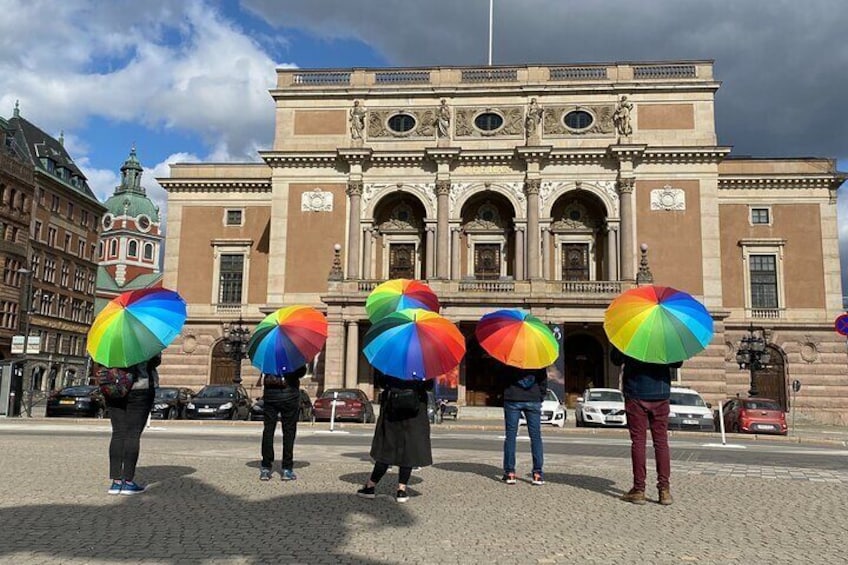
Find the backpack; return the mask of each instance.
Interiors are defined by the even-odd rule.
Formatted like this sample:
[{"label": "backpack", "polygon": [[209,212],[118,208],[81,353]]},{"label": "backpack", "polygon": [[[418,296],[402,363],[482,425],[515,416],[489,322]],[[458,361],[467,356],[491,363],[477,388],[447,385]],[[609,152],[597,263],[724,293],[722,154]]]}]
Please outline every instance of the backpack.
[{"label": "backpack", "polygon": [[409,419],[414,417],[418,414],[421,400],[417,391],[413,389],[399,389],[389,388],[386,395],[387,407],[387,418],[391,421],[399,421]]},{"label": "backpack", "polygon": [[125,369],[121,368],[107,368],[103,367],[96,374],[97,384],[102,394],[108,399],[121,399],[126,397],[132,388],[134,378],[132,373]]}]

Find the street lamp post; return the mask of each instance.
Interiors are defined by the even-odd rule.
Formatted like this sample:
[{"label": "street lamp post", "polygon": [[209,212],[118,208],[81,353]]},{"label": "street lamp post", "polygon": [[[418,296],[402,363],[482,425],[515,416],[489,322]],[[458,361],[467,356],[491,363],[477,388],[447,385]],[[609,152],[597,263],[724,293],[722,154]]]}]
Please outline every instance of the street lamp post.
[{"label": "street lamp post", "polygon": [[765,332],[765,328],[749,325],[748,331],[748,335],[742,337],[736,355],[736,361],[741,369],[746,369],[750,371],[750,388],[748,394],[752,397],[758,396],[758,392],[755,375],[757,371],[765,369],[770,361],[770,354],[766,345]]},{"label": "street lamp post", "polygon": [[235,374],[232,381],[236,384],[240,384],[242,381],[241,373],[242,365],[242,361],[247,355],[247,347],[250,336],[250,330],[245,325],[240,315],[238,321],[224,325],[224,350],[235,361]]},{"label": "street lamp post", "polygon": [[[31,270],[21,267],[16,271],[26,279],[23,300],[21,301],[24,326],[24,348],[21,361],[22,369],[22,374],[26,377],[26,366],[27,362],[30,337],[30,319],[32,307],[32,281],[33,273]],[[31,373],[27,389],[28,393],[26,408],[27,417],[32,417],[32,408],[34,393],[34,379]]]}]

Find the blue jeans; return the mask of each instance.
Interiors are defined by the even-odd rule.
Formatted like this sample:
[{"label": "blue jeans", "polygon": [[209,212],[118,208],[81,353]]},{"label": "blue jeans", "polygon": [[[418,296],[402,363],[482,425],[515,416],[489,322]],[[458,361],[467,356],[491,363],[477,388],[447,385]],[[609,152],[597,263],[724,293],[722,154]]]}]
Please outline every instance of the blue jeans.
[{"label": "blue jeans", "polygon": [[505,432],[503,468],[505,473],[515,473],[516,441],[520,416],[522,412],[526,420],[531,443],[531,450],[533,466],[532,472],[542,472],[543,466],[543,449],[541,433],[541,402],[526,402],[504,401]]}]

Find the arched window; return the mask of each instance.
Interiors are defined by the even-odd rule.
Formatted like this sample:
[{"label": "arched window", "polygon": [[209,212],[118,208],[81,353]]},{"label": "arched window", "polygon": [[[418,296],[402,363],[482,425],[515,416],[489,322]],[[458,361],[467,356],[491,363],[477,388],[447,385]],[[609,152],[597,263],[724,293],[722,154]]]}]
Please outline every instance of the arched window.
[{"label": "arched window", "polygon": [[153,244],[151,243],[147,243],[144,245],[144,249],[143,256],[144,260],[152,261],[153,259]]},{"label": "arched window", "polygon": [[114,257],[117,256],[117,241],[116,239],[112,239],[109,243],[109,253],[110,257]]},{"label": "arched window", "polygon": [[98,258],[102,260],[104,257],[103,258],[104,250],[104,246],[102,241],[98,243],[98,253],[97,251]]},{"label": "arched window", "polygon": [[128,256],[131,257],[137,257],[138,255],[138,242],[134,240],[131,240],[128,245]]}]

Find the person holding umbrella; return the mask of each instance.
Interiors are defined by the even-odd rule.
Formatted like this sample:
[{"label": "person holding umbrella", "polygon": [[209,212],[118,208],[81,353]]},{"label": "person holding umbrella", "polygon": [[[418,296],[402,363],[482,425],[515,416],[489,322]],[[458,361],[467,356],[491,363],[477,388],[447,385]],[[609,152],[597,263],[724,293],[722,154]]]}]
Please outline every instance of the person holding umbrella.
[{"label": "person holding umbrella", "polygon": [[282,308],[268,315],[257,326],[248,343],[248,355],[253,365],[262,372],[264,425],[261,444],[260,481],[269,481],[272,476],[272,467],[275,457],[273,441],[278,419],[282,420],[283,439],[282,444],[281,478],[285,481],[297,480],[293,468],[293,452],[300,406],[300,378],[306,374],[306,365],[322,350],[327,338],[327,322],[323,314],[312,307],[296,305]]},{"label": "person holding umbrella", "polygon": [[[162,288],[146,288],[123,293],[108,303],[94,320],[87,336],[87,350],[94,362],[102,367],[119,368],[112,375],[121,374],[127,385],[116,386],[107,384],[108,380],[100,383],[109,392],[106,396],[112,427],[109,454],[111,485],[107,492],[111,494],[134,495],[145,491],[145,487],[135,482],[135,473],[140,450],[140,438],[153,403],[155,387],[159,384],[157,368],[161,362],[161,352],[178,336],[186,318],[186,303],[176,292]],[[96,372],[111,378],[108,369]]]},{"label": "person holding umbrella", "polygon": [[541,434],[541,404],[547,394],[547,367],[554,363],[559,353],[558,343],[551,330],[538,318],[521,309],[503,309],[485,315],[477,324],[475,334],[481,347],[501,364],[500,371],[505,389],[503,394],[505,431],[502,481],[509,485],[516,485],[516,441],[520,416],[524,415],[530,436],[532,461],[531,480],[532,485],[540,486],[544,484],[543,465],[543,446]]},{"label": "person holding umbrella", "polygon": [[454,369],[460,362],[465,353],[465,340],[455,325],[438,314],[421,308],[406,308],[377,317],[364,339],[364,354],[376,370],[374,383],[382,387],[379,417],[375,428],[370,455],[375,462],[370,476],[362,488],[357,491],[356,495],[368,499],[376,498],[376,487],[391,465],[399,466],[398,486],[395,498],[400,504],[409,500],[407,487],[413,468],[429,466],[432,462],[429,419],[427,413],[427,391],[432,390],[435,377]]},{"label": "person holding umbrella", "polygon": [[689,294],[670,287],[648,285],[630,289],[615,299],[605,312],[604,329],[612,345],[610,359],[613,364],[623,366],[623,391],[625,398],[625,408],[631,441],[631,456],[633,479],[633,487],[621,497],[623,501],[645,505],[647,429],[650,429],[655,454],[657,473],[658,502],[662,505],[671,505],[673,501],[670,491],[670,452],[668,442],[668,425],[670,389],[672,370],[705,348],[713,337],[713,320],[706,308]]}]

